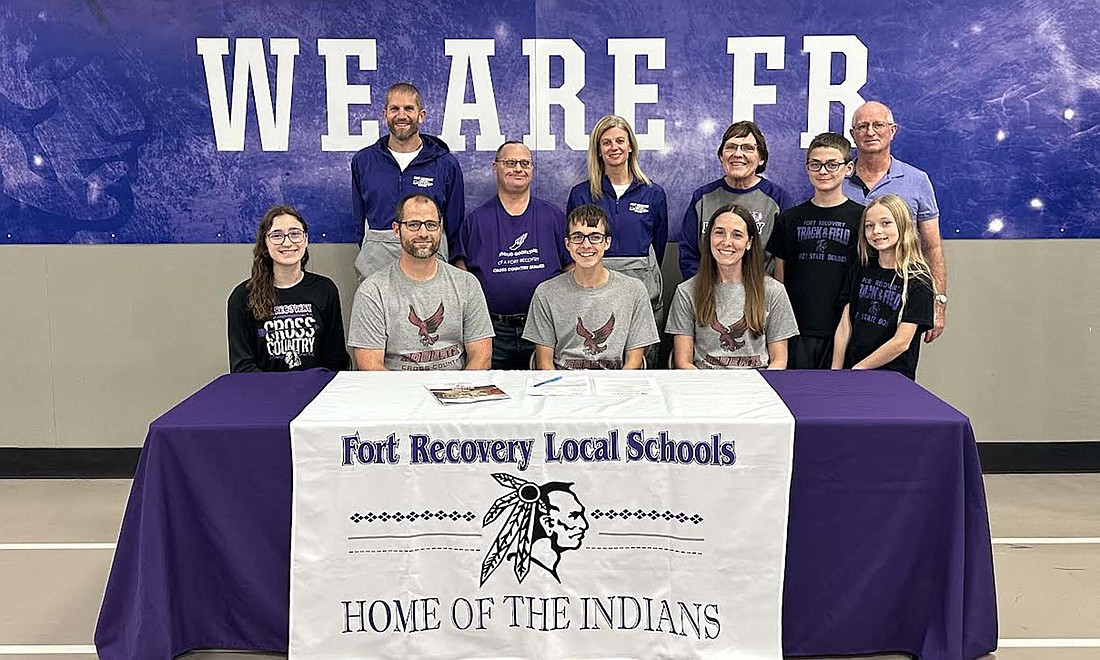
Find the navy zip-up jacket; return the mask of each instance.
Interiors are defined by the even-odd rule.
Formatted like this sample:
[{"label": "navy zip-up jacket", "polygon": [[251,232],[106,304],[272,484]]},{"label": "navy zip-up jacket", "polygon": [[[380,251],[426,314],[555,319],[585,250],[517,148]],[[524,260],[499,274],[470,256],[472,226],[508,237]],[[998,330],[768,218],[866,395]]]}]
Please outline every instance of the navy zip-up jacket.
[{"label": "navy zip-up jacket", "polygon": [[593,200],[588,180],[583,181],[572,188],[566,206],[566,216],[574,209],[585,204],[597,204],[608,214],[613,243],[604,256],[611,257],[627,256],[631,257],[647,255],[651,244],[654,248],[658,264],[662,264],[668,237],[668,217],[666,196],[662,187],[655,183],[648,185],[635,178],[620,199],[616,197],[615,192],[607,176],[602,176],[601,181],[602,198]]},{"label": "navy zip-up jacket", "polygon": [[420,134],[423,144],[421,151],[405,170],[401,171],[397,162],[387,147],[389,135],[381,136],[378,142],[357,152],[351,162],[352,183],[354,194],[354,211],[362,244],[363,220],[367,219],[370,229],[390,229],[395,218],[397,204],[405,195],[416,192],[432,198],[439,206],[449,245],[454,251],[459,244],[459,229],[465,215],[463,175],[457,160],[443,141],[435,136]]}]

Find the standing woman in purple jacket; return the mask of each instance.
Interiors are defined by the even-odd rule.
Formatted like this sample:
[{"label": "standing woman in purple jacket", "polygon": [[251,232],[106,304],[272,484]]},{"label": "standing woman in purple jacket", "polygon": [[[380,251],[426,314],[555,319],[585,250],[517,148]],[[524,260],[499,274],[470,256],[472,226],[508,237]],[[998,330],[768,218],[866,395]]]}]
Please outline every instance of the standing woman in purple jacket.
[{"label": "standing woman in purple jacket", "polygon": [[656,319],[660,326],[662,283],[661,266],[668,237],[667,203],[664,190],[645,175],[637,161],[638,142],[630,125],[624,118],[614,115],[606,115],[597,122],[591,133],[587,158],[588,179],[572,187],[566,207],[566,216],[578,207],[587,204],[596,204],[606,212],[615,240],[607,251],[603,263],[609,269],[616,270],[640,280],[646,285]]}]

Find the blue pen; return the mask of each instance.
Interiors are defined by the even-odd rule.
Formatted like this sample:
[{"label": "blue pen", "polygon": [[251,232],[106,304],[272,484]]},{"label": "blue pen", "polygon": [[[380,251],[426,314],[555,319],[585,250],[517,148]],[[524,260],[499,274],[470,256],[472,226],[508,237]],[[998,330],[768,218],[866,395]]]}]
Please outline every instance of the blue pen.
[{"label": "blue pen", "polygon": [[536,383],[533,387],[539,387],[551,383],[561,380],[564,377],[560,375],[555,377],[554,377],[544,381]]}]

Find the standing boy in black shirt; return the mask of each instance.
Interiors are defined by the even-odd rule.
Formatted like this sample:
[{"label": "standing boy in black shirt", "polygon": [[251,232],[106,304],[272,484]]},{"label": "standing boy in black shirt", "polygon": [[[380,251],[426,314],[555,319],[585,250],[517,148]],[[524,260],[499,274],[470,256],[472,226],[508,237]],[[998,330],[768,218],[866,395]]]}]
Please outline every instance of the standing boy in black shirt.
[{"label": "standing boy in black shirt", "polygon": [[807,152],[806,168],[814,193],[811,199],[782,213],[777,217],[775,229],[766,247],[775,259],[775,278],[785,284],[801,334],[788,340],[788,369],[829,369],[833,337],[840,315],[838,295],[844,285],[849,267],[854,263],[863,207],[845,197],[842,187],[844,179],[852,173],[852,149],[847,137],[834,133],[822,133],[814,138]]}]

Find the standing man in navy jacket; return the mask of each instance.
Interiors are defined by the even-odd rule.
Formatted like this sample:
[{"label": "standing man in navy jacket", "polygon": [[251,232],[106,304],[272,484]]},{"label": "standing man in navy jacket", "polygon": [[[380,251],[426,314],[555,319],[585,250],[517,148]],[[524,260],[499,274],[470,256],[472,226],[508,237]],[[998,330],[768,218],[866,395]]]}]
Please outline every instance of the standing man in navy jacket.
[{"label": "standing man in navy jacket", "polygon": [[437,137],[420,133],[419,128],[426,115],[421,94],[413,84],[401,82],[390,86],[386,92],[383,114],[389,133],[374,144],[357,152],[351,162],[355,218],[364,225],[361,249],[355,264],[360,281],[395,260],[402,249],[392,229],[398,201],[410,193],[419,193],[431,198],[440,207],[446,238],[438,253],[446,260],[449,246],[457,245],[459,229],[465,214],[463,177],[459,164],[445,143]]}]

